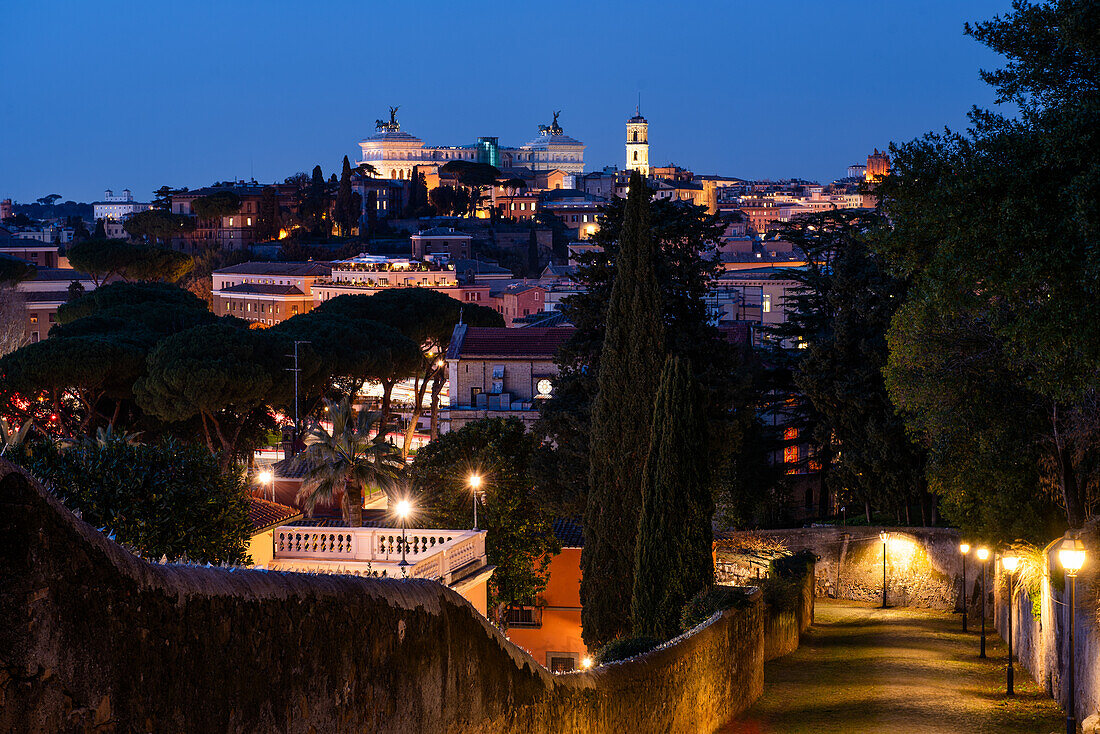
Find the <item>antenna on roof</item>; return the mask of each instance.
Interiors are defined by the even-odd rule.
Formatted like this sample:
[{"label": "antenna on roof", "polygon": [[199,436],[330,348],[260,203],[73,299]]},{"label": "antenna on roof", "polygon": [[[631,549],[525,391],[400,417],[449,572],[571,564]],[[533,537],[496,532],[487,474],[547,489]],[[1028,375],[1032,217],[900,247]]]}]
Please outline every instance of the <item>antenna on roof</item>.
[{"label": "antenna on roof", "polygon": [[640,117],[640,90],[638,93],[638,100],[636,108],[636,115]]}]

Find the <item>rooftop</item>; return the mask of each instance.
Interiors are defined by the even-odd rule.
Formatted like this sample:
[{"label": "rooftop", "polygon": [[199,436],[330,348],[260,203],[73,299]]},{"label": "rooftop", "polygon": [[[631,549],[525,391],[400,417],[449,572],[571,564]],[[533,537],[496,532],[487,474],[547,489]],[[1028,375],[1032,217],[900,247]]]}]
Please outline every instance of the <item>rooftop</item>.
[{"label": "rooftop", "polygon": [[452,229],[454,228],[434,227],[420,232],[412,236],[421,238],[430,237],[471,238],[471,235]]},{"label": "rooftop", "polygon": [[582,548],[584,545],[583,527],[579,519],[558,519],[553,521],[552,526],[552,530],[555,536],[561,544],[563,548]]},{"label": "rooftop", "polygon": [[273,527],[288,523],[301,517],[301,513],[298,509],[256,497],[248,497],[248,511],[249,519],[253,527],[253,535],[258,534]]},{"label": "rooftop", "polygon": [[288,276],[317,276],[330,274],[332,266],[328,263],[316,262],[251,262],[251,261],[213,271],[217,274]]},{"label": "rooftop", "polygon": [[574,327],[532,327],[520,329],[500,327],[472,327],[460,323],[456,328],[447,353],[447,359],[477,357],[554,358],[559,348],[570,338],[574,331]]},{"label": "rooftop", "polygon": [[303,291],[294,285],[265,284],[243,283],[236,285],[222,288],[217,292],[235,294],[282,295],[304,295]]}]

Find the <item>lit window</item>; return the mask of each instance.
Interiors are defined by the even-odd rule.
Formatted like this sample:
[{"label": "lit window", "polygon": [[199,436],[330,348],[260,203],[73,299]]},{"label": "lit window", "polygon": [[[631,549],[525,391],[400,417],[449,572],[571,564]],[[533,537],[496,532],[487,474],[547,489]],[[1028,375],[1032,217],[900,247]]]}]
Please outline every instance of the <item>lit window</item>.
[{"label": "lit window", "polygon": [[234,223],[234,220],[231,216],[229,219],[229,226],[232,227]]},{"label": "lit window", "polygon": [[763,299],[762,308],[763,312],[767,313],[771,311],[771,294],[764,294]]}]

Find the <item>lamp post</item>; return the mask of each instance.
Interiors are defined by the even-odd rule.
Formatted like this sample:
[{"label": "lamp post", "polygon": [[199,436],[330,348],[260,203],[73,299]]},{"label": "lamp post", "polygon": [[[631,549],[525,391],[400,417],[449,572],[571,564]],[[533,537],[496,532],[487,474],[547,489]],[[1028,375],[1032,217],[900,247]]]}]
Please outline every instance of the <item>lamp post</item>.
[{"label": "lamp post", "polygon": [[482,481],[481,475],[474,474],[469,477],[469,484],[471,488],[472,495],[473,515],[473,530],[477,530],[477,502],[478,494]]},{"label": "lamp post", "polygon": [[275,496],[273,484],[273,473],[269,470],[264,469],[257,474],[257,479],[262,487],[269,484],[271,492],[271,501],[275,503]]},{"label": "lamp post", "polygon": [[982,579],[981,588],[981,630],[980,651],[979,658],[986,658],[985,617],[985,602],[986,592],[985,588],[986,580],[986,562],[989,556],[989,550],[986,548],[979,548],[976,552],[978,559],[981,563],[981,575]]},{"label": "lamp post", "polygon": [[404,575],[404,569],[408,564],[406,560],[406,519],[411,510],[411,503],[407,500],[400,500],[396,506],[396,511],[401,521],[402,536],[401,541],[401,560],[398,566],[402,568],[402,572]]},{"label": "lamp post", "polygon": [[882,597],[882,603],[881,607],[884,609],[887,608],[887,541],[889,537],[889,533],[886,531],[880,531],[879,536],[883,545],[883,574]]},{"label": "lamp post", "polygon": [[1012,650],[1013,640],[1014,574],[1019,564],[1019,558],[1011,553],[1005,553],[1001,560],[1002,568],[1008,573],[1009,595],[1008,626],[1008,654],[1007,677],[1006,694],[1010,696],[1014,695],[1014,677],[1013,654]]},{"label": "lamp post", "polygon": [[967,606],[966,589],[966,559],[970,549],[970,545],[964,542],[960,544],[959,549],[962,556],[962,601],[963,605],[962,618],[962,628],[965,633],[967,630],[967,615],[968,611]]},{"label": "lamp post", "polygon": [[1059,548],[1059,559],[1070,582],[1070,590],[1069,603],[1067,608],[1069,639],[1068,672],[1068,694],[1066,708],[1067,713],[1066,726],[1067,734],[1076,734],[1075,699],[1075,637],[1074,633],[1075,617],[1075,582],[1077,573],[1084,564],[1086,557],[1085,545],[1077,538],[1066,538]]}]

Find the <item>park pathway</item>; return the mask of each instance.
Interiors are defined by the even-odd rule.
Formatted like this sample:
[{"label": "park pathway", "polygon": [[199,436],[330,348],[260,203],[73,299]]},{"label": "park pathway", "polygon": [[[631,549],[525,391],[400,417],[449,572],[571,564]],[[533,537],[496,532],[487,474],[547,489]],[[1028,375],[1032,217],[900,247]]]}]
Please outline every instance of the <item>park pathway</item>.
[{"label": "park pathway", "polygon": [[978,660],[979,638],[975,632],[962,633],[960,615],[903,608],[883,610],[867,604],[817,600],[815,623],[796,652],[765,664],[764,695],[737,721],[720,731],[724,734],[793,734],[799,732],[861,734],[1046,734],[1064,730],[1064,718],[1059,708],[1017,663],[1015,680],[1016,696],[1010,700],[1004,695],[1006,647],[987,626],[987,660]]}]

